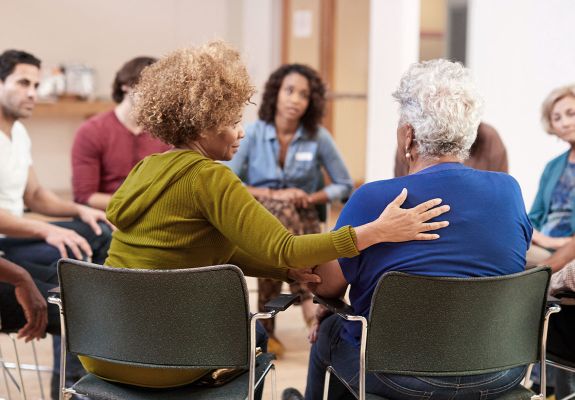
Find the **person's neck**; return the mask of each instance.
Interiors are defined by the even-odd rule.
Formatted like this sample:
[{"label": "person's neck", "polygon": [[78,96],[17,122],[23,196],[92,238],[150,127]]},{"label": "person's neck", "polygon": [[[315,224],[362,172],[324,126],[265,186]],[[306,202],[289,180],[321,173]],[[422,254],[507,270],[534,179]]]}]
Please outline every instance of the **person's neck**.
[{"label": "person's neck", "polygon": [[134,135],[138,135],[142,132],[142,128],[138,126],[132,114],[132,105],[131,100],[127,97],[126,97],[115,107],[114,112],[119,121]]},{"label": "person's neck", "polygon": [[276,130],[277,136],[290,136],[295,134],[297,130],[299,125],[299,121],[289,120],[280,116],[276,115],[274,119],[274,123]]},{"label": "person's neck", "polygon": [[568,156],[568,161],[571,163],[575,163],[575,143],[573,144],[571,144],[571,150]]},{"label": "person's neck", "polygon": [[173,150],[189,150],[197,152],[207,158],[211,158],[205,148],[200,142],[196,140],[197,141],[192,141],[188,143],[176,146],[175,146]]},{"label": "person's neck", "polygon": [[11,136],[12,128],[17,119],[15,118],[11,118],[6,116],[5,113],[0,110],[0,131],[1,131],[11,139]]},{"label": "person's neck", "polygon": [[413,174],[418,172],[429,167],[439,164],[446,163],[461,163],[462,160],[454,156],[440,156],[442,157],[432,158],[433,159],[417,157],[410,163],[409,168],[409,174]]}]

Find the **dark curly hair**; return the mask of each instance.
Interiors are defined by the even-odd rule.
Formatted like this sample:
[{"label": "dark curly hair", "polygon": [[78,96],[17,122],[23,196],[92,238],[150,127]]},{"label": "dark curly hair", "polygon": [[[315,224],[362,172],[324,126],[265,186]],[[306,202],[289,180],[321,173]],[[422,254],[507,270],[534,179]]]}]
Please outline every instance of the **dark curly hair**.
[{"label": "dark curly hair", "polygon": [[125,97],[125,93],[121,86],[125,85],[129,87],[134,87],[138,82],[143,69],[157,61],[157,58],[142,56],[132,59],[124,64],[116,74],[112,87],[112,98],[117,103],[121,103]]},{"label": "dark curly hair", "polygon": [[309,105],[301,119],[301,122],[306,131],[311,134],[315,134],[317,131],[325,112],[326,98],[326,89],[325,85],[315,70],[305,65],[299,64],[286,64],[281,66],[271,74],[266,83],[262,99],[262,103],[259,109],[258,115],[261,120],[273,124],[275,120],[276,109],[279,90],[285,77],[292,73],[297,73],[307,78],[310,89]]}]

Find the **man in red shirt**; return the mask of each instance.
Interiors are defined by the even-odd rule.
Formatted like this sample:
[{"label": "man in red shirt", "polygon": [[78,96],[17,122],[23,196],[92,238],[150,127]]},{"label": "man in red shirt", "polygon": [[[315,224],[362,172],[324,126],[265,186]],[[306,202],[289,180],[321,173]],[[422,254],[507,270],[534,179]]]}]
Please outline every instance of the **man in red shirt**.
[{"label": "man in red shirt", "polygon": [[84,122],[77,131],[72,150],[72,182],[74,198],[76,202],[88,205],[92,207],[104,210],[107,206],[113,193],[117,190],[131,170],[139,161],[150,154],[164,152],[171,147],[160,141],[141,129],[135,122],[132,116],[133,99],[131,95],[132,89],[138,81],[142,70],[157,60],[149,57],[138,57],[126,62],[117,73],[112,88],[112,97],[117,104],[114,110],[97,115]]}]

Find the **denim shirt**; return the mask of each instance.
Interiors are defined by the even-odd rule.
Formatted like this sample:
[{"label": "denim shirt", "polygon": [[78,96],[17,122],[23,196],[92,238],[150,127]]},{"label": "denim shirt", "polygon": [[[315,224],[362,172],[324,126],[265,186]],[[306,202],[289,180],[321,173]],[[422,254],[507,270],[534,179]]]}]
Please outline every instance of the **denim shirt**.
[{"label": "denim shirt", "polygon": [[[242,180],[246,184],[250,186],[275,189],[294,188],[299,188],[310,194],[322,189],[325,191],[330,201],[341,199],[349,196],[353,187],[352,181],[332,138],[325,128],[319,127],[316,135],[312,136],[305,132],[302,126],[298,128],[294,137],[288,147],[283,170],[279,164],[279,158],[280,146],[274,125],[259,120],[245,128],[246,134],[240,144],[240,148],[232,160],[226,163]],[[333,183],[324,187],[321,167],[325,168]]]}]

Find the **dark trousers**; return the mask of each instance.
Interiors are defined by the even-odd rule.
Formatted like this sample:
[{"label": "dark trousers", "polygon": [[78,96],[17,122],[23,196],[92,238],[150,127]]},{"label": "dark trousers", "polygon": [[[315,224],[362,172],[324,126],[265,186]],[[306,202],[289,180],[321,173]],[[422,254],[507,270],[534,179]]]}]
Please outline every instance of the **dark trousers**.
[{"label": "dark trousers", "polygon": [[[9,260],[26,268],[35,280],[42,293],[47,297],[47,290],[58,285],[56,266],[57,262],[60,258],[59,250],[40,239],[32,238],[1,238],[0,243],[0,249]],[[111,229],[107,225],[100,223],[102,234],[98,236],[93,231],[90,226],[79,220],[72,220],[52,223],[58,226],[73,230],[85,238],[90,245],[93,253],[93,262],[102,265],[106,258],[111,239]],[[53,371],[51,382],[51,393],[52,399],[58,399],[59,388],[60,354],[60,328],[58,307],[49,304],[49,327],[48,332],[53,334],[53,352],[54,356]],[[66,371],[66,384],[70,385],[86,373],[76,356],[68,355]],[[15,301],[12,288],[13,308],[17,311],[7,312],[14,314],[5,321],[13,320],[12,325],[16,330],[25,324],[21,308],[18,312],[19,307]],[[69,258],[74,258],[73,253],[68,249]],[[2,324],[4,329],[5,323],[4,316],[2,313]],[[10,292],[5,290],[6,296],[10,299]]]},{"label": "dark trousers", "polygon": [[[404,400],[492,400],[515,388],[520,382],[527,368],[523,366],[504,371],[486,374],[457,377],[422,377],[376,373],[366,374],[366,391],[391,399]],[[322,322],[316,343],[312,346],[309,363],[305,400],[314,400],[322,398],[325,372],[328,365],[332,365],[340,376],[349,383],[357,390],[359,382],[359,349],[341,338],[342,319],[333,314]],[[349,394],[343,385],[336,385],[339,389],[334,391],[330,383],[330,399],[349,399]],[[332,375],[332,381],[337,381],[336,377]]]},{"label": "dark trousers", "polygon": [[[553,354],[568,362],[575,364],[575,341],[573,338],[573,332],[575,332],[575,305],[567,305],[561,304],[561,312],[552,316],[549,321],[547,344],[547,352]],[[560,399],[567,396],[575,391],[575,374],[559,369],[554,369],[555,375],[551,381],[554,381],[556,398]]]},{"label": "dark trousers", "polygon": [[[6,283],[0,283],[0,310],[1,332],[15,332],[25,325],[26,321],[23,310],[16,299],[14,291],[14,286]],[[58,286],[58,279],[55,266],[49,267],[29,263],[27,264],[20,264],[29,272],[38,288],[45,299],[47,299],[49,290]],[[60,323],[58,307],[48,304],[48,321],[47,332],[51,334],[59,335],[60,331]]]},{"label": "dark trousers", "polygon": [[[33,238],[0,238],[0,250],[4,253],[6,258],[15,263],[25,266],[31,263],[44,266],[52,265],[61,257],[58,249],[50,245],[41,239]],[[106,258],[111,239],[111,229],[106,225],[102,223],[99,224],[103,233],[99,236],[94,233],[90,226],[79,220],[53,222],[54,225],[73,230],[85,238],[92,248],[93,255],[92,259],[95,264],[103,264]],[[68,249],[69,258],[74,258],[73,253]]]},{"label": "dark trousers", "polygon": [[[14,291],[14,286],[6,283],[0,283],[0,311],[1,331],[8,333],[18,331],[26,322],[23,310],[16,299]],[[46,331],[52,335],[52,341],[57,342],[57,346],[53,344],[54,363],[53,364],[53,373],[51,379],[51,396],[54,400],[58,399],[59,387],[60,321],[59,309],[56,305],[48,304],[48,323]],[[21,264],[29,272],[38,288],[45,299],[49,296],[48,290],[58,286],[58,282],[57,271],[55,265],[49,266],[41,266],[34,264],[26,263]],[[71,382],[78,379],[85,374],[85,372],[76,356],[68,355],[67,359],[68,367],[67,381]]]}]

